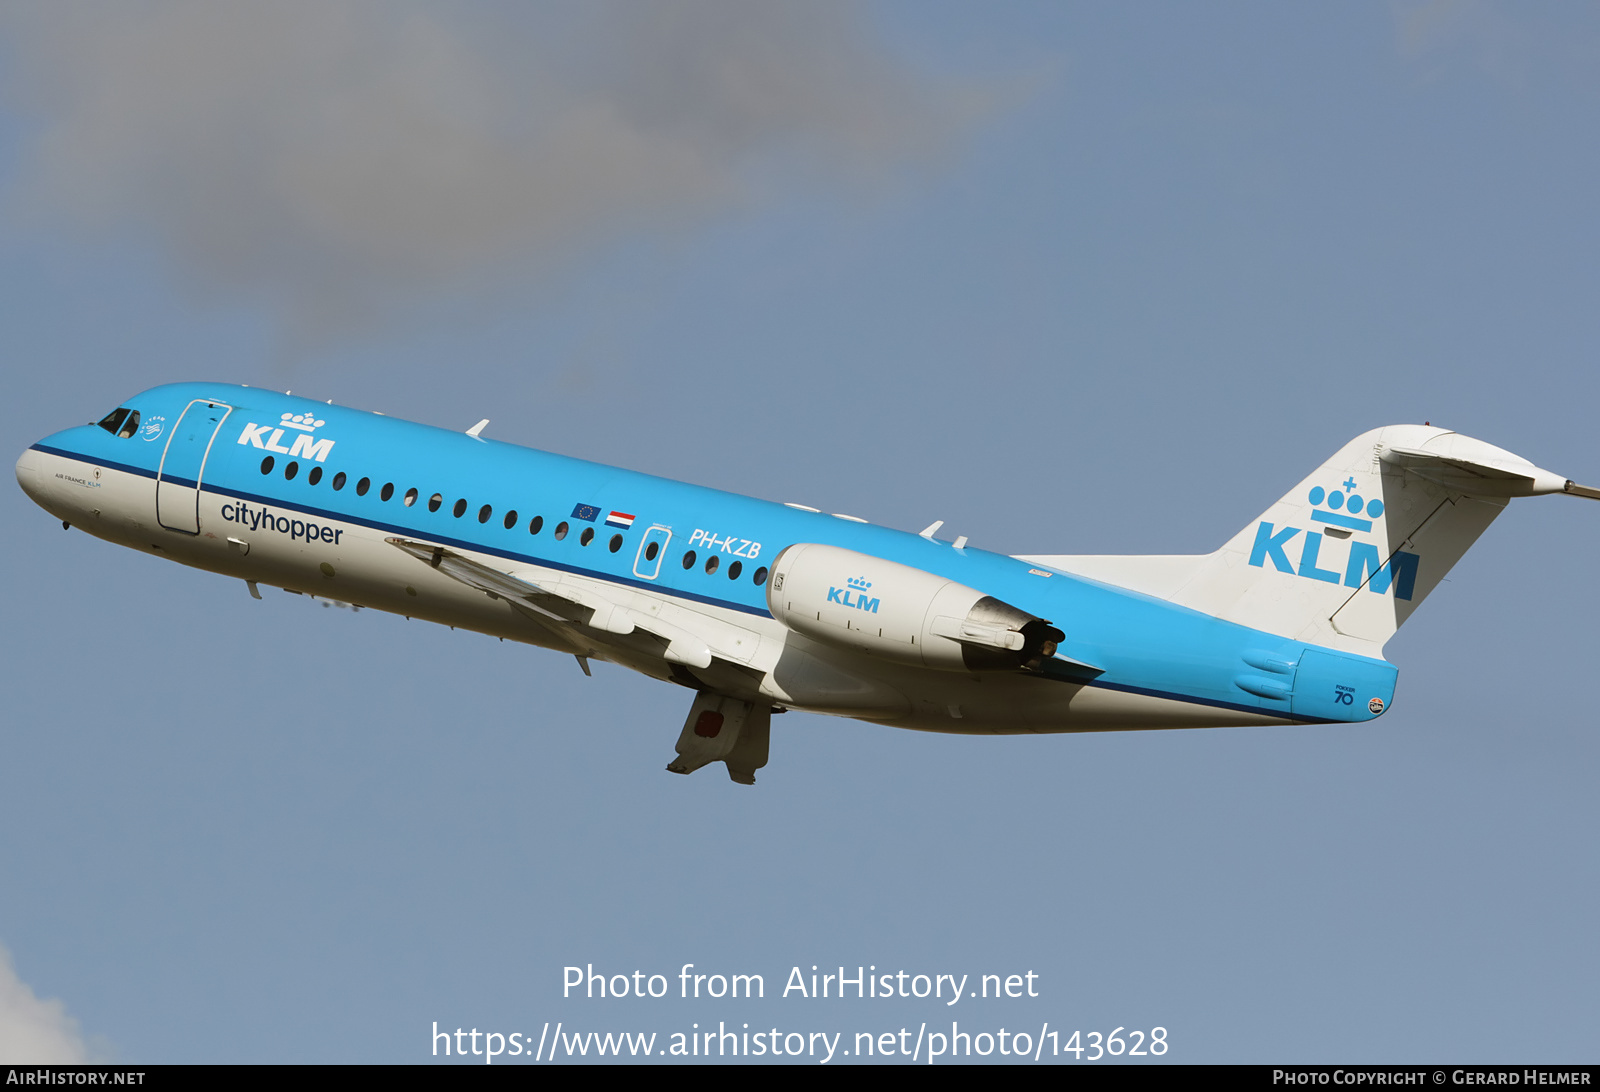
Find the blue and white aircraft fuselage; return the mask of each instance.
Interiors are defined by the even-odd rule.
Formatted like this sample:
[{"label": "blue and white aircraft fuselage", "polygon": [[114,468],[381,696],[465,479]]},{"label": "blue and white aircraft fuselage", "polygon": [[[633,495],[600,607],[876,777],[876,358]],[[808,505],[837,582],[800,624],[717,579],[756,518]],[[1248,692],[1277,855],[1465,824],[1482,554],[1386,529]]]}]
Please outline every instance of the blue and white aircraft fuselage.
[{"label": "blue and white aircraft fuselage", "polygon": [[591,659],[605,659],[697,691],[669,769],[682,773],[722,760],[735,780],[749,783],[767,758],[771,712],[794,708],[944,733],[1015,733],[1366,721],[1390,707],[1396,675],[1381,646],[1512,497],[1544,493],[1597,494],[1483,442],[1429,426],[1391,426],[1358,437],[1216,553],[1196,556],[1108,557],[997,554],[917,534],[555,455],[465,434],[253,388],[188,382],[151,389],[94,424],[66,430],[33,444],[16,463],[21,488],[51,514],[98,537],[246,581],[253,595],[260,584],[482,632]]}]

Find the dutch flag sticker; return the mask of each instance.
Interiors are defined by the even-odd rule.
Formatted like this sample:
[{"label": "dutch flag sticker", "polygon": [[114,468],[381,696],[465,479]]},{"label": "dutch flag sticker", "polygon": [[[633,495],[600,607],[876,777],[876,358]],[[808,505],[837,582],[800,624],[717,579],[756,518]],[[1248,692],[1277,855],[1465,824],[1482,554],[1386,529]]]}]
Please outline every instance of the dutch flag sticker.
[{"label": "dutch flag sticker", "polygon": [[634,515],[622,513],[617,511],[611,511],[606,519],[605,524],[612,527],[620,528],[625,530],[630,528],[635,519]]}]

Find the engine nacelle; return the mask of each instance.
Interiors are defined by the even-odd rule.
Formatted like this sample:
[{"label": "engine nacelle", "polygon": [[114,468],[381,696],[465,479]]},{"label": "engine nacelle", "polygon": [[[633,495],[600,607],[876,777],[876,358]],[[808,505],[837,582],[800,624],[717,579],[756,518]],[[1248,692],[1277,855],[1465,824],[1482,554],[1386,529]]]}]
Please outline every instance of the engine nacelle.
[{"label": "engine nacelle", "polygon": [[835,546],[801,543],[784,549],[772,564],[766,599],[773,615],[788,628],[818,641],[917,666],[958,671],[1000,671],[1032,666],[1053,655],[1064,634],[1049,623],[979,591],[929,572]]}]

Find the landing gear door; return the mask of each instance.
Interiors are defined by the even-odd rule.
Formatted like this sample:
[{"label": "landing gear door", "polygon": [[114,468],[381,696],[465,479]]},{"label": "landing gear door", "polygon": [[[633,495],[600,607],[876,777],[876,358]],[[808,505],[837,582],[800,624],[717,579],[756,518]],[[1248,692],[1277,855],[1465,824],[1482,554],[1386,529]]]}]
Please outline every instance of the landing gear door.
[{"label": "landing gear door", "polygon": [[672,534],[670,528],[654,525],[647,532],[640,544],[633,569],[634,574],[642,579],[654,580],[658,576],[659,570]]},{"label": "landing gear door", "polygon": [[194,400],[186,408],[171,432],[158,473],[156,489],[157,522],[166,529],[192,534],[199,533],[199,492],[205,464],[215,437],[232,408],[222,403],[208,400]]}]

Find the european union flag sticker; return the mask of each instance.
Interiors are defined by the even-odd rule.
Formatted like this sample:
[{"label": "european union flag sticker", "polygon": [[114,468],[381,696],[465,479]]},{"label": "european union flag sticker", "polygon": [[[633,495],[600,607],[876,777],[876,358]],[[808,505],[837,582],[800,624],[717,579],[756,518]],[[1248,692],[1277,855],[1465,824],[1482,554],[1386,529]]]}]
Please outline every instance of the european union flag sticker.
[{"label": "european union flag sticker", "polygon": [[593,523],[601,513],[599,507],[580,503],[576,505],[571,514],[571,518]]}]

